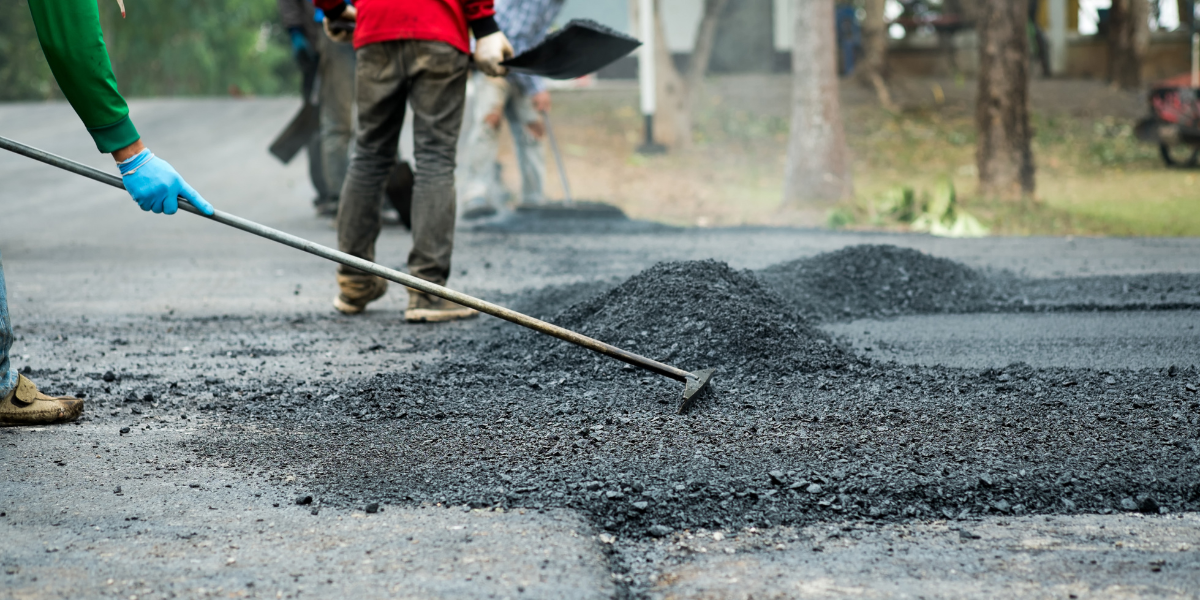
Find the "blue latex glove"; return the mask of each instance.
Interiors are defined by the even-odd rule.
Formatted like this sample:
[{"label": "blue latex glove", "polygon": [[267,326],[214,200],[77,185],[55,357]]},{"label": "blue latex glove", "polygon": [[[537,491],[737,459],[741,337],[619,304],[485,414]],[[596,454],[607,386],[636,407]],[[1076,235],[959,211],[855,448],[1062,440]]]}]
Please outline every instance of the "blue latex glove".
[{"label": "blue latex glove", "polygon": [[302,28],[298,27],[290,27],[289,31],[292,47],[294,57],[306,60],[312,59],[315,55],[310,43]]},{"label": "blue latex glove", "polygon": [[214,210],[212,206],[200,196],[196,190],[186,183],[171,165],[145,149],[138,154],[118,164],[125,188],[143,210],[171,215],[177,213],[178,203],[177,197],[181,196],[204,214],[211,216]]}]

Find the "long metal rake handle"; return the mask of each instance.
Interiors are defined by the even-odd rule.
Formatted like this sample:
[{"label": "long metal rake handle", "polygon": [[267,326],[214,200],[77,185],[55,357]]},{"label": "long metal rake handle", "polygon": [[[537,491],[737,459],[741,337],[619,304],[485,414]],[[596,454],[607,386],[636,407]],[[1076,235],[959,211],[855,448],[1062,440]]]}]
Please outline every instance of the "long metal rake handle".
[{"label": "long metal rake handle", "polygon": [[[423,292],[431,294],[577,345],[632,365],[684,383],[693,383],[701,379],[698,375],[624,350],[614,346],[558,326],[377,264],[219,210],[211,216],[204,215],[180,196],[178,208],[205,218],[389,280]],[[120,189],[124,189],[121,178],[60,156],[37,149],[0,136],[0,148],[22,155]]]}]

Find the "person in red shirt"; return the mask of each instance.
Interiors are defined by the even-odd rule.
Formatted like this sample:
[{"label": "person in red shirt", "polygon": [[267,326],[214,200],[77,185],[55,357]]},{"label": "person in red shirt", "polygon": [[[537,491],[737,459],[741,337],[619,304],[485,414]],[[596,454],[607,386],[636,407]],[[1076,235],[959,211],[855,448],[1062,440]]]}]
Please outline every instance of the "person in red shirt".
[{"label": "person in red shirt", "polygon": [[[493,77],[507,74],[501,62],[513,55],[512,47],[495,22],[493,0],[356,0],[352,7],[341,0],[313,0],[328,18],[356,20],[354,39],[357,60],[355,80],[358,115],[355,149],[341,194],[336,225],[340,250],[374,262],[376,240],[381,229],[380,200],[396,158],[396,149],[407,105],[413,109],[415,176],[411,214],[413,245],[408,258],[409,274],[445,286],[450,273],[456,212],[454,179],[456,147],[464,111],[466,85],[471,55],[468,27],[475,37],[474,65]],[[386,293],[387,280],[344,266],[338,266],[339,295],[333,300],[335,308],[345,314],[357,314]],[[405,319],[411,322],[438,322],[476,316],[475,310],[410,289]]]}]

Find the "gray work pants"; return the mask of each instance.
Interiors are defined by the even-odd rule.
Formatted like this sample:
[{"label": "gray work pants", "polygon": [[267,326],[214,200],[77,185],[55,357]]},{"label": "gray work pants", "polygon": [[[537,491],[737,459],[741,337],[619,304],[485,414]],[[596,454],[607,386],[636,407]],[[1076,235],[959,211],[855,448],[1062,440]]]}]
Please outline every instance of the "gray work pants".
[{"label": "gray work pants", "polygon": [[[418,40],[397,40],[366,45],[358,49],[356,70],[357,140],[341,196],[337,221],[339,249],[352,255],[375,261],[375,243],[381,228],[380,199],[396,159],[396,150],[407,104],[413,109],[415,177],[412,206],[412,226],[413,246],[407,262],[412,275],[444,286],[450,274],[456,212],[455,181],[456,146],[463,115],[469,56],[446,43]],[[362,272],[339,265],[339,273],[357,276]]]},{"label": "gray work pants", "polygon": [[460,197],[464,202],[477,202],[482,199],[495,206],[505,193],[495,174],[498,151],[499,128],[490,126],[486,121],[487,116],[500,111],[510,126],[521,176],[522,204],[539,204],[544,202],[545,152],[541,141],[528,131],[529,124],[540,122],[541,117],[533,107],[531,97],[506,79],[489,77],[479,71],[472,75],[470,108],[466,117],[465,130],[459,145],[461,158],[458,177]]},{"label": "gray work pants", "polygon": [[353,137],[353,114],[355,78],[355,53],[352,44],[335,42],[322,33],[319,37],[319,97],[320,119],[320,151],[322,155],[324,178],[332,199],[338,198],[345,180],[350,158],[350,150]]}]

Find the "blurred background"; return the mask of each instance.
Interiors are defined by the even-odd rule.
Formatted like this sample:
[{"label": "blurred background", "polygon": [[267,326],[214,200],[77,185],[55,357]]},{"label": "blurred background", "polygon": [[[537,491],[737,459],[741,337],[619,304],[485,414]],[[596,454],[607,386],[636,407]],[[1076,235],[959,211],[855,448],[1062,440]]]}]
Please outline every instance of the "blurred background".
[{"label": "blurred background", "polygon": [[[940,235],[1021,234],[1155,236],[1200,236],[1200,204],[1196,192],[1196,111],[1193,38],[1196,7],[1192,0],[1031,0],[1010,60],[1022,64],[981,68],[981,21],[1010,0],[656,0],[656,97],[654,138],[668,149],[663,155],[637,152],[646,135],[638,87],[639,58],[631,55],[592,77],[558,85],[554,91],[554,121],[575,196],[619,205],[632,217],[688,226],[795,225],[858,229],[930,231]],[[300,77],[274,0],[129,0],[124,21],[114,0],[100,0],[101,16],[120,89],[130,98],[219,96],[248,103],[260,97],[298,95]],[[1004,92],[1027,110],[1028,177],[1009,187],[992,183],[981,130],[980,72],[986,77],[1021,78],[1023,96]],[[42,102],[62,100],[26,17],[0,20],[0,102]],[[568,0],[559,22],[586,17],[640,38],[642,30],[637,0]],[[818,156],[839,155],[844,147],[844,173],[826,165],[823,180],[837,179],[833,192],[804,184],[802,170]],[[503,176],[512,189],[520,185],[510,143],[501,143]],[[837,113],[827,124],[841,139],[812,139],[817,115]],[[809,65],[834,64],[836,81],[829,87]],[[1182,107],[1168,115],[1151,97],[1165,98]],[[548,196],[562,194],[556,176],[549,176]],[[12,0],[17,16],[27,14],[26,0]]]}]

